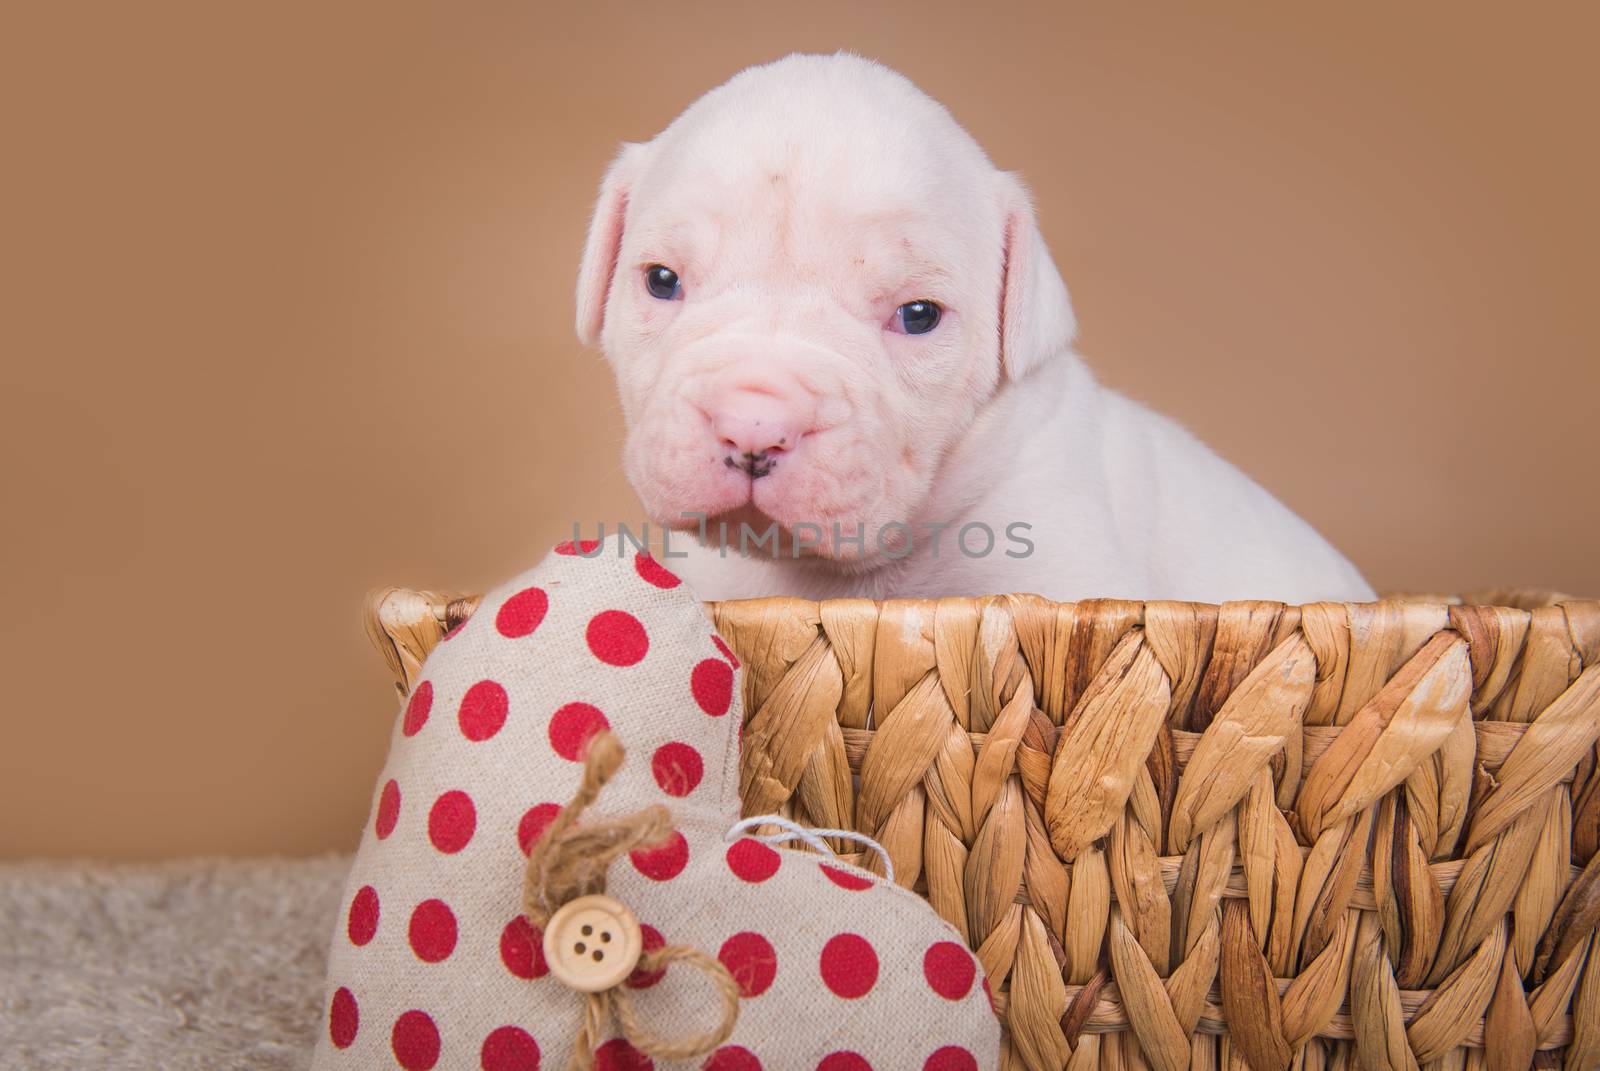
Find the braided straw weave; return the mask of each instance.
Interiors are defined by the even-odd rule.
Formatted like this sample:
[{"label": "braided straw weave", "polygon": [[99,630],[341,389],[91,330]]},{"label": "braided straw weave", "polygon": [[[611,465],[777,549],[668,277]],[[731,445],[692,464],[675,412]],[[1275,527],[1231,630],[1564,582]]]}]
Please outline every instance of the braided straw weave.
[{"label": "braided straw weave", "polygon": [[[961,931],[984,964],[1006,1029],[1004,1066],[1011,1069],[1454,1068],[1600,1067],[1600,953],[1594,934],[1600,915],[1600,603],[1499,590],[1460,602],[1434,597],[1357,604],[1050,602],[1030,595],[902,601],[763,599],[710,605],[708,612],[745,665],[744,811],[786,814],[811,826],[859,829],[885,845],[899,882],[916,890]],[[374,594],[368,626],[405,690],[438,636],[470,613],[476,601],[394,589]],[[839,842],[839,854],[870,870],[878,859]]]}]

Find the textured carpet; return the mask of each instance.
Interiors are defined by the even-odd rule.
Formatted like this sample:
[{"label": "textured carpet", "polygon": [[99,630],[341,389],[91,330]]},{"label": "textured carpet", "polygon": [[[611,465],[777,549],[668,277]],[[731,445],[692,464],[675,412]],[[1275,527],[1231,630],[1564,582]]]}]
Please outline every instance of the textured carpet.
[{"label": "textured carpet", "polygon": [[349,858],[325,857],[311,860],[199,861],[130,865],[55,863],[0,863],[0,1069],[305,1069],[321,1020],[321,992],[325,955]]}]

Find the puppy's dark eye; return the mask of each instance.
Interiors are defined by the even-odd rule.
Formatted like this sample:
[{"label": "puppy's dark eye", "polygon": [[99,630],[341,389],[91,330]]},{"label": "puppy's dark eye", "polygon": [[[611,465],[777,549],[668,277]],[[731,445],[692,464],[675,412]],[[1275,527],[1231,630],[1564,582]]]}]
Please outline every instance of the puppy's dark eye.
[{"label": "puppy's dark eye", "polygon": [[896,316],[903,331],[910,336],[927,333],[933,330],[939,322],[941,313],[940,307],[935,302],[918,300],[904,304],[896,310]]},{"label": "puppy's dark eye", "polygon": [[659,264],[648,267],[645,272],[647,289],[653,297],[662,300],[673,300],[681,295],[681,284],[677,273],[665,266]]}]

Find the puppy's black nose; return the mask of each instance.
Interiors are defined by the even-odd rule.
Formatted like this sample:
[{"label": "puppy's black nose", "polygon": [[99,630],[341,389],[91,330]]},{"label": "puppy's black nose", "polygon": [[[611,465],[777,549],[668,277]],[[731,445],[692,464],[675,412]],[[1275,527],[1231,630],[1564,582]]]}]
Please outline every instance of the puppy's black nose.
[{"label": "puppy's black nose", "polygon": [[725,465],[744,472],[753,479],[759,479],[769,474],[777,465],[777,455],[783,451],[764,449],[756,452],[729,453],[725,457]]}]

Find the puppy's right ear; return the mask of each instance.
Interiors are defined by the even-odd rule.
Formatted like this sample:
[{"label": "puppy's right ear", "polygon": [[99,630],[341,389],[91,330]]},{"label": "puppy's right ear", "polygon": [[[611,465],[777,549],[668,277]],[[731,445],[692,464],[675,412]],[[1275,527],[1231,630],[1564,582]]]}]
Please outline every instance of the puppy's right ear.
[{"label": "puppy's right ear", "polygon": [[627,143],[610,165],[603,180],[590,224],[577,282],[576,305],[576,331],[586,347],[598,344],[603,326],[607,297],[616,268],[622,239],[630,189],[645,147],[641,144]]}]

